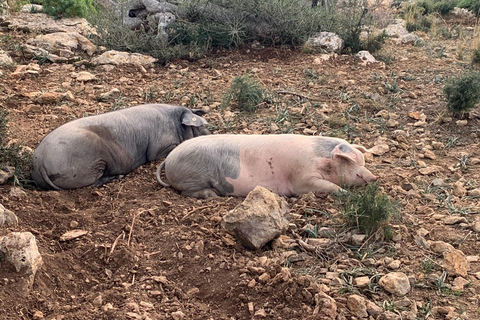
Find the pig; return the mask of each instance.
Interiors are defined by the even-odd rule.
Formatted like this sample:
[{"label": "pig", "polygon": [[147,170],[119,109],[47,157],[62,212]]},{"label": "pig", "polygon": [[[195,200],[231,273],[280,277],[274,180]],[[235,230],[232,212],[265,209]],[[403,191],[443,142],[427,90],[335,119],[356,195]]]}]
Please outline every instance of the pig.
[{"label": "pig", "polygon": [[201,110],[191,110],[185,107],[163,104],[146,104],[70,121],[57,128],[43,138],[33,154],[33,164],[32,177],[38,186],[44,189],[54,189],[58,190],[80,188],[90,186],[97,187],[123,176],[143,164],[166,157],[175,147],[185,140],[201,135],[210,134],[204,126],[208,123],[201,116],[206,113]]},{"label": "pig", "polygon": [[[310,192],[331,193],[342,190],[341,186],[359,186],[378,179],[365,166],[363,154],[366,150],[363,146],[353,145],[342,139],[318,136],[307,136],[291,134],[271,135],[230,135],[226,134],[198,137],[184,142],[171,152],[157,170],[157,179],[162,186],[170,186],[181,192],[182,195],[203,198],[228,195],[244,197],[258,185],[267,188],[280,195],[295,196]],[[161,170],[165,169],[166,183],[161,180]]]}]

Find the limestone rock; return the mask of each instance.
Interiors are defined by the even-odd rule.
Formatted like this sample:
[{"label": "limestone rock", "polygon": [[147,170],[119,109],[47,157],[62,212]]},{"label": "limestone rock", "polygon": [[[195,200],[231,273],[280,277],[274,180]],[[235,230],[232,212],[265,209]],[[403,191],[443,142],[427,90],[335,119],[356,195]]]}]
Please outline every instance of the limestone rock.
[{"label": "limestone rock", "polygon": [[79,71],[81,72],[71,74],[73,79],[74,77],[77,81],[88,82],[86,81],[91,81],[96,79],[96,76],[93,74],[87,71]]},{"label": "limestone rock", "polygon": [[245,247],[252,249],[259,249],[268,242],[279,236],[288,227],[288,222],[284,216],[288,211],[287,203],[283,198],[260,186],[258,186],[249,193],[243,203],[239,205],[223,217],[222,226],[229,232],[235,234]]},{"label": "limestone rock", "polygon": [[315,300],[316,306],[313,312],[313,315],[316,316],[316,319],[335,319],[337,316],[337,305],[335,300],[323,292],[315,293]]},{"label": "limestone rock", "polygon": [[58,32],[42,35],[38,35],[37,37],[27,40],[26,44],[23,45],[25,52],[33,56],[44,56],[49,60],[53,62],[62,62],[71,61],[78,58],[78,53],[86,54],[90,56],[94,54],[97,49],[95,44],[82,35],[76,32]]},{"label": "limestone rock", "polygon": [[408,30],[405,27],[406,23],[404,20],[400,19],[395,19],[393,23],[389,25],[385,28],[385,33],[390,36],[393,37],[398,37],[409,34]]},{"label": "limestone rock", "polygon": [[3,205],[0,204],[0,228],[13,226],[18,224],[18,219],[16,215],[11,211],[7,209],[5,209]]},{"label": "limestone rock", "polygon": [[380,156],[384,154],[390,150],[389,146],[386,144],[378,144],[368,150],[368,152],[374,154],[372,155]]},{"label": "limestone rock", "polygon": [[42,5],[34,4],[26,4],[21,8],[20,12],[25,13],[43,13],[43,7]]},{"label": "limestone rock", "polygon": [[9,54],[1,49],[0,50],[0,66],[11,65],[15,64],[14,63],[13,59],[11,58]]},{"label": "limestone rock", "polygon": [[9,179],[14,176],[15,168],[10,166],[5,166],[0,168],[0,185],[3,184]]},{"label": "limestone rock", "polygon": [[40,66],[36,63],[31,63],[27,65],[18,65],[13,73],[10,74],[10,77],[15,78],[22,78],[28,75],[37,75],[39,74],[41,70]]},{"label": "limestone rock", "polygon": [[419,44],[423,44],[423,42],[424,42],[422,38],[416,35],[408,33],[409,34],[404,34],[399,36],[396,42],[398,44],[415,44],[413,45]]},{"label": "limestone rock", "polygon": [[471,19],[475,18],[475,14],[465,8],[454,7],[454,9],[450,12],[454,15],[458,17],[464,18]]},{"label": "limestone rock", "polygon": [[457,291],[463,291],[464,287],[465,286],[471,282],[462,277],[456,277],[453,282],[452,289],[452,290]]},{"label": "limestone rock", "polygon": [[0,252],[2,257],[2,263],[6,262],[12,265],[15,269],[17,273],[21,272],[24,277],[19,280],[25,282],[27,289],[31,289],[36,272],[41,266],[43,262],[37,247],[35,236],[29,232],[13,232],[0,238]]},{"label": "limestone rock", "polygon": [[113,65],[130,64],[135,65],[150,66],[158,60],[150,56],[144,55],[137,53],[119,52],[121,51],[110,50],[97,57],[92,58],[90,62],[94,65],[109,65],[107,64]]},{"label": "limestone rock", "polygon": [[457,215],[453,215],[451,216],[447,216],[444,220],[444,224],[448,225],[452,225],[462,223],[468,223],[467,219],[464,217]]},{"label": "limestone rock", "polygon": [[374,302],[367,300],[366,305],[366,309],[368,314],[375,319],[383,312],[383,309],[374,303]]},{"label": "limestone rock", "polygon": [[467,260],[466,255],[460,250],[454,249],[447,251],[443,252],[444,266],[448,273],[464,277],[467,277],[469,268],[469,264]]},{"label": "limestone rock", "polygon": [[356,316],[360,318],[364,318],[368,317],[368,316],[365,299],[362,297],[358,295],[350,295],[347,299],[347,306],[350,311]]},{"label": "limestone rock", "polygon": [[367,287],[370,282],[370,280],[368,276],[361,276],[363,277],[358,277],[354,279],[354,285],[358,287]]},{"label": "limestone rock", "polygon": [[365,51],[360,51],[356,54],[355,55],[356,58],[360,59],[362,64],[365,65],[369,64],[370,63],[374,63],[378,61],[371,55],[369,51],[367,51],[363,50]]},{"label": "limestone rock", "polygon": [[464,187],[462,182],[458,181],[454,183],[453,194],[458,197],[463,197],[467,192],[466,188]]},{"label": "limestone rock", "polygon": [[316,51],[325,53],[329,53],[333,52],[340,53],[344,45],[344,41],[337,34],[330,32],[320,32],[310,37],[305,43],[305,47],[310,48]]},{"label": "limestone rock", "polygon": [[408,277],[404,273],[400,272],[394,272],[387,274],[379,279],[379,283],[385,290],[393,294],[401,296],[405,295],[410,292],[411,286],[410,288],[410,283]]}]

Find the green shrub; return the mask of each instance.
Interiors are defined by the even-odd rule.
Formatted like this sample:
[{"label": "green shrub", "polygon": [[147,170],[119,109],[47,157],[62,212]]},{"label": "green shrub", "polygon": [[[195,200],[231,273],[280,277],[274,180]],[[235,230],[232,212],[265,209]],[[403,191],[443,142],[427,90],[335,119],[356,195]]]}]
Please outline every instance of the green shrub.
[{"label": "green shrub", "polygon": [[258,106],[264,99],[264,92],[258,83],[247,74],[235,77],[232,83],[230,88],[224,97],[223,105],[226,106],[233,100],[236,100],[238,108],[243,111],[252,112],[256,110]]},{"label": "green shrub", "polygon": [[390,216],[397,215],[399,212],[398,204],[391,201],[387,195],[380,192],[378,183],[370,183],[364,187],[354,190],[335,193],[335,198],[337,205],[339,205],[344,217],[345,221],[348,226],[354,227],[361,232],[369,235],[377,231],[380,227],[385,226]]},{"label": "green shrub", "polygon": [[476,0],[461,0],[459,4],[458,3],[458,7],[467,9],[473,12],[476,16],[480,16],[480,1]]},{"label": "green shrub", "polygon": [[8,127],[7,125],[8,121],[7,117],[9,113],[5,110],[1,110],[0,113],[0,168],[7,166],[11,166],[15,167],[14,179],[16,183],[25,183],[30,175],[31,165],[31,154],[25,153],[22,146],[11,143],[7,145],[8,133]]},{"label": "green shrub", "polygon": [[423,8],[423,15],[427,15],[434,12],[436,4],[431,0],[417,0],[416,3],[417,6],[421,8]]},{"label": "green shrub", "polygon": [[475,107],[475,106],[480,100],[480,72],[473,71],[469,71],[463,75],[457,78],[449,78],[443,89],[447,102],[447,107],[453,114],[461,114]]},{"label": "green shrub", "polygon": [[96,11],[93,5],[93,0],[43,0],[43,9],[46,14],[53,16],[58,19],[64,17],[85,17]]},{"label": "green shrub", "polygon": [[444,16],[450,14],[453,9],[458,5],[458,0],[442,0],[442,1],[435,3],[435,11],[439,12],[440,14]]},{"label": "green shrub", "polygon": [[472,62],[472,64],[476,64],[480,63],[480,47],[478,48],[473,49]]}]

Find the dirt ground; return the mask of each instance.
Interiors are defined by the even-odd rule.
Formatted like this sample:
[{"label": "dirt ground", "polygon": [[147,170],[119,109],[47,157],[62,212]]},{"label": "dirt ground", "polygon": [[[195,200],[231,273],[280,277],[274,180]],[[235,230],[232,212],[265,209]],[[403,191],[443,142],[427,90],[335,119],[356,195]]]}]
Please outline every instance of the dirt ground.
[{"label": "dirt ground", "polygon": [[[394,240],[371,239],[362,245],[338,241],[336,245],[319,252],[305,251],[295,240],[308,238],[307,226],[326,227],[343,233],[341,214],[331,195],[309,195],[288,199],[290,210],[290,228],[282,238],[258,251],[247,250],[219,226],[222,216],[243,201],[232,197],[202,200],[183,197],[173,190],[159,185],[154,175],[160,161],[142,166],[121,179],[101,187],[64,191],[44,191],[27,186],[23,187],[24,195],[11,195],[12,183],[0,186],[0,202],[19,217],[18,227],[0,230],[0,236],[12,231],[29,231],[35,235],[44,262],[29,293],[19,286],[18,274],[2,265],[0,271],[0,319],[332,319],[318,310],[318,293],[324,292],[336,301],[338,319],[358,319],[347,309],[346,298],[355,292],[387,311],[399,314],[412,309],[404,304],[405,297],[396,297],[378,287],[378,277],[392,271],[387,265],[392,259],[401,262],[397,270],[411,276],[412,288],[406,298],[414,305],[416,319],[478,319],[480,315],[480,282],[475,273],[480,272],[478,233],[471,228],[479,214],[478,198],[453,192],[455,182],[470,191],[480,186],[479,118],[474,110],[464,124],[446,114],[442,88],[447,77],[464,73],[469,64],[474,21],[447,21],[445,27],[460,26],[460,36],[448,39],[420,34],[425,40],[424,46],[396,45],[393,38],[380,52],[386,62],[364,66],[352,56],[339,56],[323,62],[318,55],[285,48],[268,49],[257,46],[234,51],[220,51],[198,61],[175,61],[165,66],[153,66],[144,72],[137,67],[118,67],[110,72],[80,64],[42,64],[40,74],[16,78],[9,77],[16,67],[4,68],[0,81],[0,107],[9,110],[9,137],[33,150],[44,136],[58,126],[73,119],[148,102],[172,103],[211,110],[206,116],[212,133],[290,133],[337,136],[370,148],[377,144],[387,144],[391,149],[383,155],[368,158],[367,167],[380,178],[382,191],[401,204],[401,218],[390,221]],[[448,242],[471,258],[468,286],[458,291],[448,289],[456,277],[449,273],[440,286],[442,257],[419,246],[414,239],[419,231],[426,230],[425,239]],[[252,114],[241,112],[233,105],[225,110],[219,106],[233,78],[246,73],[251,74],[270,94],[271,99]],[[38,91],[71,92],[74,98],[54,104],[39,104],[31,95]],[[1,47],[12,54],[28,34],[0,29]],[[73,72],[83,70],[93,73],[97,80],[82,83],[71,77]],[[86,230],[86,235],[69,241],[60,241],[59,236],[72,229]],[[353,280],[359,276],[370,276],[371,286],[355,287]],[[119,95],[105,101],[97,97],[114,88],[121,90]],[[450,225],[444,219],[450,216],[464,217],[463,223]],[[454,307],[454,316],[439,311],[443,307]],[[438,169],[431,174],[421,174],[422,167],[432,168]],[[17,65],[31,63],[14,54]],[[403,141],[396,130],[406,131],[409,136]]]}]

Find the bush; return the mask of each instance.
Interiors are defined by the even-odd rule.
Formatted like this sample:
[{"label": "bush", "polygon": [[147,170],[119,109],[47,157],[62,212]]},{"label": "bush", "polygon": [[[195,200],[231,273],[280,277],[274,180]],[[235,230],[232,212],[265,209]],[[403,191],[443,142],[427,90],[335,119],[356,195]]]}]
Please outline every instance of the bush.
[{"label": "bush", "polygon": [[96,11],[93,5],[93,0],[43,0],[43,9],[45,13],[55,17],[57,19],[64,17],[85,17]]},{"label": "bush", "polygon": [[31,167],[31,155],[24,152],[23,147],[12,143],[7,144],[8,134],[7,120],[8,112],[5,110],[1,110],[0,113],[0,168],[7,166],[11,166],[15,167],[15,171],[14,176],[16,183],[25,183],[30,175]]},{"label": "bush", "polygon": [[473,12],[476,16],[480,16],[480,1],[476,0],[461,0],[459,4],[458,3],[458,7],[467,9]]},{"label": "bush", "polygon": [[380,193],[378,183],[371,183],[360,189],[349,191],[335,193],[336,202],[340,207],[347,225],[356,228],[361,232],[370,235],[386,224],[390,216],[397,215],[399,211],[397,203],[391,201],[387,195]]},{"label": "bush", "polygon": [[225,95],[223,105],[226,106],[233,100],[236,100],[238,108],[243,111],[252,112],[256,110],[258,106],[264,99],[264,92],[257,82],[253,79],[247,74],[246,75],[238,76],[234,79],[229,90]]},{"label": "bush", "polygon": [[458,0],[442,0],[442,1],[435,3],[435,11],[439,12],[440,14],[444,16],[450,14],[453,9],[458,5]]},{"label": "bush", "polygon": [[443,89],[447,102],[447,107],[453,114],[462,114],[475,107],[475,106],[480,100],[480,72],[470,71],[457,78],[450,78],[445,85]]}]

